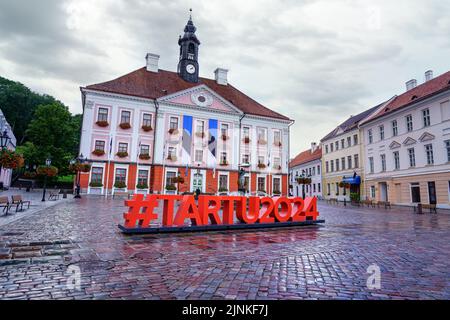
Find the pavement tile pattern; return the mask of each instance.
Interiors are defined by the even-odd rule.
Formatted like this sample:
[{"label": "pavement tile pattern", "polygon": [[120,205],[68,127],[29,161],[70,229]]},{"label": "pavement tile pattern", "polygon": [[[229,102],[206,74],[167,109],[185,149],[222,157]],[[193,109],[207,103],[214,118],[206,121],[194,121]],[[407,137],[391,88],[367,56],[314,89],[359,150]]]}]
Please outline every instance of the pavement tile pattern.
[{"label": "pavement tile pattern", "polygon": [[[124,236],[116,226],[122,222],[123,200],[108,200],[92,197],[85,197],[80,200],[60,204],[0,227],[0,299],[265,299],[450,299],[450,213],[417,215],[407,208],[380,209],[319,205],[320,218],[326,220],[326,225],[263,230]],[[375,263],[381,269],[381,289],[367,288],[367,268]],[[81,275],[79,288],[67,286],[72,265],[80,269]]]}]

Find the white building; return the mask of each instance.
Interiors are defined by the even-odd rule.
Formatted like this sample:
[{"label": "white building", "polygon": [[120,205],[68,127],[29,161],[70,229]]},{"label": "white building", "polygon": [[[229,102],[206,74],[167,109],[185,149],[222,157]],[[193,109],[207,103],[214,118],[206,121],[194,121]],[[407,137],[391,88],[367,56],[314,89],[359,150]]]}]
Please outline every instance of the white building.
[{"label": "white building", "polygon": [[[290,190],[291,195],[295,197],[309,197],[316,196],[321,199],[322,195],[322,149],[315,143],[311,143],[311,149],[305,151],[299,154],[290,162],[289,166],[290,186],[292,187]],[[304,183],[298,178],[304,178],[311,179],[311,183]]]},{"label": "white building", "polygon": [[407,92],[393,98],[370,117],[359,125],[363,133],[364,144],[366,192],[367,198],[379,201],[389,201],[394,204],[403,205],[411,205],[416,203],[435,204],[442,208],[450,208],[450,71],[433,79],[432,72],[428,71],[425,75],[425,82],[417,87],[417,80],[412,80],[407,83]]},{"label": "white building", "polygon": [[[15,150],[16,148],[16,139],[13,132],[2,111],[1,109],[0,111],[0,133],[4,133],[6,130],[6,132],[10,139],[6,148],[10,150]],[[12,169],[6,169],[2,168],[0,172],[0,184],[2,184],[4,188],[9,188],[11,184],[12,173]]]}]

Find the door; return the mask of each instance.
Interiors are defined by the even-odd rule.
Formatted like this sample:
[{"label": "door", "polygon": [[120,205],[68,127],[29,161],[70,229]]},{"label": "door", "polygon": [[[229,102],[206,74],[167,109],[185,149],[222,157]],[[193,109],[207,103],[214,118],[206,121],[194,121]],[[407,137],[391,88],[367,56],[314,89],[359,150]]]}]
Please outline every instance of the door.
[{"label": "door", "polygon": [[202,192],[203,192],[203,175],[200,173],[195,173],[193,177],[193,188],[192,192],[196,192],[197,188],[198,189]]},{"label": "door", "polygon": [[385,202],[389,201],[388,200],[387,183],[383,182],[379,184],[380,192],[380,201]]},{"label": "door", "polygon": [[434,181],[432,182],[428,182],[428,188],[429,200],[429,204],[435,204],[437,203],[436,192],[435,182]]},{"label": "door", "polygon": [[411,197],[412,203],[419,203],[421,202],[420,191],[420,187],[419,183],[412,183],[411,186]]},{"label": "door", "polygon": [[401,203],[401,184],[395,184],[395,193],[396,203]]}]

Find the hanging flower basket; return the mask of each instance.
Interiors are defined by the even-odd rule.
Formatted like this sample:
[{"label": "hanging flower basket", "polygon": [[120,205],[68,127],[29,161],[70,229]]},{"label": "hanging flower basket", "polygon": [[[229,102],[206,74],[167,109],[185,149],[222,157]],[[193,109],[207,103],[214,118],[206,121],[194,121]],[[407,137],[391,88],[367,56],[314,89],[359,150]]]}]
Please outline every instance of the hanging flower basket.
[{"label": "hanging flower basket", "polygon": [[100,149],[97,149],[95,150],[91,153],[97,156],[101,156],[105,155],[105,151]]},{"label": "hanging flower basket", "polygon": [[121,181],[117,181],[116,183],[115,181],[114,187],[120,189],[125,189],[126,187],[126,183]]},{"label": "hanging flower basket", "polygon": [[93,181],[94,182],[90,182],[89,186],[93,188],[99,188],[103,187],[103,184],[101,182],[97,182]]},{"label": "hanging flower basket", "polygon": [[168,133],[172,135],[175,135],[179,133],[178,129],[169,129]]},{"label": "hanging flower basket", "polygon": [[140,154],[139,157],[139,159],[144,160],[150,160],[150,158],[151,158],[149,154]]},{"label": "hanging flower basket", "polygon": [[341,188],[348,189],[350,188],[350,184],[349,183],[341,182],[339,184],[340,189]]},{"label": "hanging flower basket", "polygon": [[91,165],[89,164],[85,164],[77,163],[69,166],[69,171],[73,173],[75,173],[79,171],[85,173],[90,172],[91,168]]},{"label": "hanging flower basket", "polygon": [[35,172],[26,171],[25,173],[24,171],[23,177],[27,179],[35,179],[37,175]]},{"label": "hanging flower basket", "polygon": [[124,158],[128,157],[128,152],[117,152],[117,153],[116,155],[120,158]]},{"label": "hanging flower basket", "polygon": [[23,159],[22,155],[19,154],[13,151],[6,149],[2,151],[1,150],[0,162],[2,166],[2,168],[7,169],[17,169],[23,167],[24,163],[24,159]]},{"label": "hanging flower basket", "polygon": [[108,121],[98,121],[96,122],[97,126],[101,127],[105,127],[109,126],[109,125]]},{"label": "hanging flower basket", "polygon": [[118,126],[120,126],[120,128],[126,130],[131,128],[131,124],[129,123],[122,123]]},{"label": "hanging flower basket", "polygon": [[57,176],[58,172],[58,168],[57,168],[53,166],[39,166],[36,171],[38,175],[42,176],[53,177]]},{"label": "hanging flower basket", "polygon": [[148,132],[153,130],[152,126],[149,126],[143,125],[142,128],[143,131]]}]

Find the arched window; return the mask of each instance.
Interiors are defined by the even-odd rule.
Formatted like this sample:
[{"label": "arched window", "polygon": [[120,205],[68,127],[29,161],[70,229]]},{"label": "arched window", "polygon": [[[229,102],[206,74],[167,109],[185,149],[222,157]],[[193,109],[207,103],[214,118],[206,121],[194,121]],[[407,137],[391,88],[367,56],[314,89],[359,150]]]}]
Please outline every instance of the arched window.
[{"label": "arched window", "polygon": [[190,43],[188,49],[188,53],[193,54],[195,54],[195,47],[193,43]]}]

